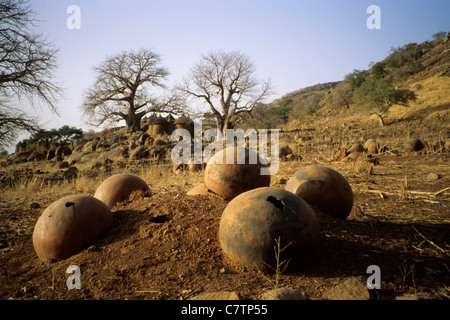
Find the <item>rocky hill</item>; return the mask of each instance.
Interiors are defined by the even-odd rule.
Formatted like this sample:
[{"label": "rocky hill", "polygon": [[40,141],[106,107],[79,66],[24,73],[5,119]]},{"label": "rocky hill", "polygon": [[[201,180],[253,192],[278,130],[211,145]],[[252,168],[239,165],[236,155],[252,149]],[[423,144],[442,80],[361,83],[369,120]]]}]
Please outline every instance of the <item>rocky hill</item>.
[{"label": "rocky hill", "polygon": [[[393,119],[404,119],[428,116],[438,113],[441,115],[449,113],[450,106],[450,31],[441,43],[435,44],[425,41],[419,44],[409,44],[404,47],[413,46],[419,57],[414,65],[414,72],[408,70],[407,66],[402,69],[395,70],[385,77],[392,78],[394,86],[405,89],[409,89],[415,92],[419,100],[410,103],[408,108],[396,106],[392,109],[389,116]],[[283,96],[292,100],[293,111],[303,109],[308,103],[308,99],[317,96],[316,118],[332,114],[336,115],[340,113],[346,114],[345,109],[351,109],[350,114],[363,118],[368,114],[364,110],[350,104],[341,97],[344,86],[344,81],[339,81],[313,85],[284,95]],[[294,130],[298,123],[298,117],[294,117],[288,127]],[[379,62],[387,64],[391,56]],[[276,106],[281,99],[277,99],[270,104]],[[377,63],[373,63],[369,71],[370,72]]]}]

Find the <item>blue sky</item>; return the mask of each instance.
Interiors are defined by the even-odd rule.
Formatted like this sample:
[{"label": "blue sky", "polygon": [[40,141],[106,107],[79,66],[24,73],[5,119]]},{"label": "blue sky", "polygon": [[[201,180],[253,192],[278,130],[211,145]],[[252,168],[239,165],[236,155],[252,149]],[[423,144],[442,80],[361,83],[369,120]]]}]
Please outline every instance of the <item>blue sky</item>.
[{"label": "blue sky", "polygon": [[[255,64],[258,77],[272,80],[276,92],[268,101],[279,98],[288,93],[314,84],[340,80],[354,69],[367,69],[370,62],[380,60],[387,56],[391,47],[428,40],[438,31],[450,31],[450,0],[389,0],[350,0],[346,1],[326,0],[229,0],[225,1],[205,0],[31,0],[30,4],[41,21],[36,28],[60,49],[58,60],[59,67],[55,74],[55,80],[65,87],[65,99],[58,103],[60,117],[50,112],[45,106],[32,108],[24,102],[23,107],[38,117],[45,128],[58,128],[65,124],[97,131],[101,129],[89,127],[83,122],[80,106],[83,99],[83,91],[89,88],[95,80],[92,67],[99,64],[108,56],[130,49],[149,48],[160,54],[170,73],[167,84],[170,86],[181,80],[199,59],[201,54],[216,50],[236,50],[246,53]],[[366,11],[369,5],[379,5],[381,12],[381,30],[369,30],[365,24],[370,15]],[[80,6],[80,30],[69,30],[65,24],[70,15],[65,12],[70,4]]]}]

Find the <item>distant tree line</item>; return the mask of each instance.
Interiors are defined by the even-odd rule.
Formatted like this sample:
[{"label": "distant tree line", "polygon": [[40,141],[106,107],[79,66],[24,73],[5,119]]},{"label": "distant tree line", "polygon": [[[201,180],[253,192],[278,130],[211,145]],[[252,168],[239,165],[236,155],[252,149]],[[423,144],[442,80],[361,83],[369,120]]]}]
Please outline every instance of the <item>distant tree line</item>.
[{"label": "distant tree line", "polygon": [[64,143],[70,143],[74,141],[83,137],[83,129],[74,127],[71,126],[65,125],[58,129],[45,130],[41,129],[34,133],[27,139],[22,140],[20,143],[24,146],[33,146],[36,142],[41,141],[53,142]]}]

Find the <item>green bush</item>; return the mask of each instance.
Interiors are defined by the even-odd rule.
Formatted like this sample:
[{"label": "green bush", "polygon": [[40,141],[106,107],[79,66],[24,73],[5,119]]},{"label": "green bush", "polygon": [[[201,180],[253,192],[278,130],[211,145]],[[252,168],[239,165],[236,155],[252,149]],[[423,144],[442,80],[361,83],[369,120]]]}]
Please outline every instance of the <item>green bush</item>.
[{"label": "green bush", "polygon": [[419,60],[422,56],[422,52],[416,43],[411,43],[402,47],[392,48],[390,55],[386,59],[386,66],[390,68],[390,75],[394,81],[399,81],[407,77],[416,73],[422,69],[422,66]]},{"label": "green bush", "polygon": [[32,146],[38,141],[61,142],[65,142],[69,143],[73,141],[82,137],[83,133],[82,129],[71,127],[66,125],[58,129],[44,130],[40,130],[32,135],[27,139],[20,141],[28,146]]}]

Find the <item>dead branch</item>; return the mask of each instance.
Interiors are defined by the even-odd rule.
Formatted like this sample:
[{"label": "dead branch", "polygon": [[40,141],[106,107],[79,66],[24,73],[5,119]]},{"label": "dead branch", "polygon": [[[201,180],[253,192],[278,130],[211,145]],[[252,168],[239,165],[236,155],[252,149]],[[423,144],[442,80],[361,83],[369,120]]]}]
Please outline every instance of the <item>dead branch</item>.
[{"label": "dead branch", "polygon": [[432,241],[428,239],[421,233],[412,225],[411,226],[422,239],[432,245],[438,249],[442,252],[448,255],[448,253],[443,249],[437,245]]}]

